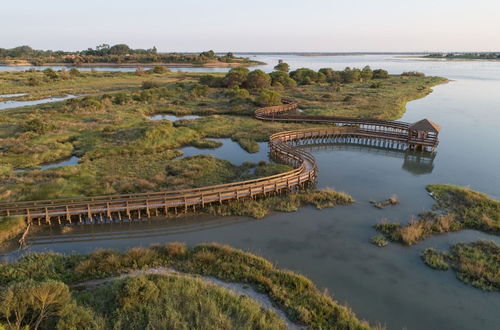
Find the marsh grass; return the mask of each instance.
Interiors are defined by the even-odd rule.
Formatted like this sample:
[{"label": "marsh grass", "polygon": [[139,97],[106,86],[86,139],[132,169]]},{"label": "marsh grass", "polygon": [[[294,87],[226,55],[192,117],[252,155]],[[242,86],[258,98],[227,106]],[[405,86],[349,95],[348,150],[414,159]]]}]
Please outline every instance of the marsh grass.
[{"label": "marsh grass", "polygon": [[391,205],[393,206],[399,204],[399,201],[397,195],[394,194],[387,199],[383,201],[378,202],[373,200],[370,200],[370,203],[375,207],[381,209],[382,209],[386,206]]},{"label": "marsh grass", "polygon": [[468,243],[458,243],[451,246],[449,253],[441,253],[431,248],[426,249],[421,256],[425,263],[429,266],[435,269],[446,270],[449,264],[456,273],[458,279],[483,290],[494,291],[500,291],[500,246],[493,241],[479,240],[479,241]]},{"label": "marsh grass", "polygon": [[22,234],[26,228],[27,224],[23,217],[0,217],[0,245]]},{"label": "marsh grass", "polygon": [[450,267],[449,266],[444,255],[432,248],[427,248],[421,253],[421,257],[425,264],[434,269],[441,270],[446,270]]},{"label": "marsh grass", "polygon": [[339,205],[348,205],[354,203],[354,199],[349,195],[329,188],[323,189],[309,189],[287,194],[285,195],[268,197],[261,199],[253,200],[232,201],[226,204],[220,205],[211,205],[205,210],[211,214],[223,216],[247,216],[259,219],[264,217],[273,211],[282,212],[292,212],[297,211],[300,207],[309,205],[320,209],[332,207]]},{"label": "marsh grass", "polygon": [[432,235],[456,231],[463,229],[474,229],[479,230],[497,235],[500,233],[500,202],[490,198],[486,195],[472,190],[468,188],[451,185],[430,185],[426,188],[432,195],[436,199],[436,203],[433,207],[434,211],[430,211],[420,214],[418,218],[411,218],[407,224],[403,225],[396,223],[390,222],[385,219],[375,225],[375,228],[386,236],[389,240],[402,243],[408,245],[412,245],[427,238]]},{"label": "marsh grass", "polygon": [[[170,244],[163,246],[154,246],[150,248],[130,251],[120,253],[108,250],[100,250],[88,255],[27,254],[14,263],[0,265],[0,285],[7,285],[32,279],[39,281],[50,280],[62,281],[68,284],[95,279],[115,276],[135,270],[160,266],[173,268],[181,272],[215,277],[223,281],[245,283],[268,295],[275,305],[284,311],[291,320],[316,329],[322,328],[347,329],[368,329],[370,325],[359,321],[349,309],[340,305],[325,293],[321,293],[309,279],[289,271],[277,269],[268,261],[260,257],[216,243],[199,245],[187,250],[183,244]],[[90,305],[95,304],[104,308],[120,301],[115,299],[109,304],[102,303],[114,295],[91,295],[86,298]],[[150,289],[157,291],[150,282],[143,290],[137,287],[138,293],[129,295],[129,299],[140,299],[140,292]],[[198,300],[186,299],[187,309]],[[190,290],[190,283],[185,283],[186,289]],[[135,261],[142,260],[140,264]],[[143,307],[149,306],[148,302]],[[164,313],[165,317],[170,315]]]}]

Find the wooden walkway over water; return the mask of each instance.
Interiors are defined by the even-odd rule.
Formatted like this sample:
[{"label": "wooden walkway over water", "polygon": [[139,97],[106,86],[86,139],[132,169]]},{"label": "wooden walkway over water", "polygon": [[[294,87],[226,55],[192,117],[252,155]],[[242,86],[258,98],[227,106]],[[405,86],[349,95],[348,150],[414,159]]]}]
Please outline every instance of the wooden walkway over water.
[{"label": "wooden walkway over water", "polygon": [[324,116],[310,116],[289,114],[298,110],[297,103],[286,101],[283,105],[261,108],[255,111],[255,118],[267,121],[282,121],[330,124],[322,127],[282,132],[272,135],[269,141],[270,153],[273,158],[294,167],[292,171],[257,179],[191,189],[145,193],[85,197],[31,201],[8,202],[0,203],[0,216],[23,216],[29,222],[40,224],[67,223],[101,223],[109,221],[128,221],[135,219],[148,218],[152,216],[176,214],[205,207],[210,204],[221,204],[227,201],[279,194],[303,188],[314,184],[318,171],[316,161],[312,155],[300,149],[300,145],[312,143],[316,144],[338,142],[389,147],[399,149],[433,149],[438,145],[437,132],[412,131],[412,124],[403,122],[372,119],[348,118]]}]

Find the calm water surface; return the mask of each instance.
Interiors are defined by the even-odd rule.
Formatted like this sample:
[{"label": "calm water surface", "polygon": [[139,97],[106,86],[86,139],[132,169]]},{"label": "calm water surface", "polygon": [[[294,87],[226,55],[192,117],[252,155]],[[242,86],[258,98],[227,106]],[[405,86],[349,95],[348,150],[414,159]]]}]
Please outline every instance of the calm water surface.
[{"label": "calm water surface", "polygon": [[[31,106],[40,104],[56,102],[74,98],[78,96],[72,95],[66,95],[68,96],[60,97],[52,97],[43,99],[33,100],[22,101],[14,100],[0,101],[0,110],[2,110],[21,107],[27,106]],[[22,96],[27,94],[22,93],[24,94],[19,93],[21,94],[10,94],[10,97],[15,96]],[[4,97],[8,97],[6,96],[4,95]]]},{"label": "calm water surface", "polygon": [[[293,67],[336,68],[369,66],[388,69],[392,74],[415,70],[452,79],[450,83],[438,86],[428,97],[409,103],[403,120],[412,122],[427,117],[442,126],[438,151],[435,158],[347,145],[308,147],[318,160],[320,171],[318,186],[335,188],[350,193],[357,201],[354,205],[319,211],[308,207],[292,214],[274,214],[262,220],[239,218],[207,218],[173,219],[133,224],[82,226],[63,236],[56,229],[32,235],[30,251],[89,252],[100,247],[122,249],[159,242],[184,241],[191,245],[203,242],[218,241],[262,255],[282,267],[296,271],[310,277],[321,289],[326,288],[337,300],[350,306],[358,316],[371,322],[379,321],[393,329],[500,329],[500,294],[481,291],[458,281],[452,272],[435,271],[425,266],[419,258],[420,251],[431,246],[445,251],[450,244],[486,238],[500,242],[499,238],[470,230],[433,237],[413,247],[405,247],[395,244],[380,249],[369,243],[375,232],[371,226],[383,218],[405,222],[413,215],[430,208],[433,202],[424,189],[429,183],[452,183],[469,186],[500,199],[500,97],[500,62],[452,62],[405,59],[387,55],[311,57],[279,55],[254,57],[269,64],[263,67],[267,72],[282,58]],[[369,204],[370,199],[383,200],[392,194],[399,195],[400,205],[379,210]],[[235,157],[233,163],[251,159],[251,155],[243,153],[236,155],[216,155],[224,158]],[[16,256],[19,252],[11,252],[9,256]]]}]

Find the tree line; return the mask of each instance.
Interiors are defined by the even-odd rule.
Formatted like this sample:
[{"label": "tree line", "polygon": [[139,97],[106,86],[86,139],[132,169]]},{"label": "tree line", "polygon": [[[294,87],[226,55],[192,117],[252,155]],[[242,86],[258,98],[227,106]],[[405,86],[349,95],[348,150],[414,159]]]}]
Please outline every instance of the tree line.
[{"label": "tree line", "polygon": [[178,53],[159,53],[156,47],[145,49],[134,49],[125,44],[117,44],[112,46],[108,44],[103,44],[85,50],[69,52],[71,51],[36,50],[28,46],[21,46],[9,49],[0,48],[0,58],[5,59],[19,59],[31,61],[33,65],[42,65],[45,63],[65,63],[78,65],[88,63],[125,63],[129,62],[134,63],[182,63],[201,64],[214,61],[226,62],[249,61],[248,59],[241,58],[237,58],[230,52],[224,55],[218,55],[212,50],[202,52],[198,54]]}]

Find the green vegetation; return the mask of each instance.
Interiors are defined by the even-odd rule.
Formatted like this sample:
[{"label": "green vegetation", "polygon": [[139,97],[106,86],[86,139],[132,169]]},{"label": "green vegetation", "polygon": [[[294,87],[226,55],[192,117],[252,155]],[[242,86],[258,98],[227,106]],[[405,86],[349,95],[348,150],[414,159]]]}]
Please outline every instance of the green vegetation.
[{"label": "green vegetation", "polygon": [[0,245],[7,241],[12,239],[18,236],[23,233],[26,228],[27,224],[23,217],[0,217]]},{"label": "green vegetation", "polygon": [[490,52],[479,52],[477,53],[433,53],[423,56],[426,58],[447,59],[448,60],[460,59],[471,60],[500,60],[500,53]]},{"label": "green vegetation", "polygon": [[425,264],[434,269],[441,270],[446,270],[450,267],[449,266],[444,256],[433,248],[428,248],[422,252],[421,257]]},{"label": "green vegetation", "polygon": [[371,242],[376,245],[380,247],[384,247],[388,245],[389,243],[385,238],[384,236],[379,234],[372,237]]},{"label": "green vegetation", "polygon": [[381,209],[382,209],[386,206],[391,205],[393,206],[399,204],[399,201],[396,195],[393,195],[387,199],[383,201],[378,202],[373,200],[370,200],[370,203],[375,207]]},{"label": "green vegetation", "polygon": [[452,245],[449,253],[440,253],[432,249],[426,249],[422,255],[422,257],[426,264],[435,269],[440,269],[444,270],[448,268],[448,262],[456,273],[458,278],[463,281],[483,290],[500,291],[500,246],[492,241],[480,240],[472,243],[460,243]]},{"label": "green vegetation", "polygon": [[212,205],[208,207],[207,212],[212,214],[226,216],[249,216],[259,219],[264,217],[273,211],[284,212],[292,212],[296,211],[302,206],[310,205],[314,206],[318,209],[333,207],[339,205],[348,205],[354,203],[353,198],[349,195],[326,188],[320,190],[312,189],[304,190],[289,194],[264,198],[259,200],[232,201],[227,204],[219,205]]},{"label": "green vegetation", "polygon": [[[178,149],[185,146],[207,147],[214,148],[219,144],[209,138],[231,138],[248,152],[258,152],[258,142],[268,141],[270,135],[285,130],[313,127],[313,124],[263,122],[252,118],[257,106],[277,104],[282,97],[289,97],[297,100],[308,113],[379,117],[391,117],[385,113],[399,113],[402,100],[423,96],[441,78],[391,76],[375,91],[365,82],[331,84],[325,81],[296,87],[297,82],[283,71],[266,74],[259,70],[251,71],[240,66],[225,74],[204,75],[193,73],[163,73],[155,69],[136,73],[59,71],[0,72],[0,94],[27,93],[15,100],[28,100],[69,94],[86,96],[61,102],[0,111],[0,201],[6,201],[154,191],[195,187],[208,183],[224,183],[251,177],[250,170],[216,159],[203,157],[175,158],[182,154]],[[194,120],[180,120],[176,122],[148,120],[148,116],[164,113],[179,115],[197,114],[204,117]],[[80,158],[77,165],[39,170],[42,165],[67,159],[73,156]],[[369,77],[369,69],[359,71]],[[264,171],[256,171],[256,176],[265,175]],[[275,168],[282,171],[290,167]]]},{"label": "green vegetation", "polygon": [[104,64],[108,65],[113,64],[123,65],[127,64],[142,65],[150,65],[153,63],[184,65],[215,66],[225,66],[233,64],[238,65],[254,65],[260,63],[244,58],[235,57],[232,53],[228,53],[222,56],[216,54],[212,51],[206,51],[199,54],[173,53],[159,53],[155,47],[148,49],[131,49],[127,44],[119,44],[111,46],[107,44],[101,44],[94,49],[90,49],[75,52],[44,50],[35,50],[28,46],[21,46],[10,49],[0,48],[0,61],[12,65],[34,65],[38,66],[50,64],[66,64],[75,65]]},{"label": "green vegetation", "polygon": [[[234,322],[225,324],[246,324],[257,321],[263,326],[282,327],[282,323],[277,323],[274,314],[257,310],[254,304],[246,299],[230,297],[222,290],[194,281],[170,276],[163,278],[156,276],[140,277],[121,280],[108,286],[82,291],[71,290],[74,297],[71,303],[67,304],[69,297],[67,285],[94,279],[112,277],[139,269],[148,269],[154,267],[169,267],[185,273],[216,277],[224,281],[245,283],[266,294],[293,321],[312,328],[335,329],[368,329],[369,325],[359,321],[349,309],[340,305],[325,293],[321,293],[310,280],[302,276],[276,268],[267,260],[229,247],[216,244],[202,244],[190,249],[179,243],[170,243],[164,246],[155,246],[148,248],[135,248],[123,253],[106,250],[99,250],[89,255],[28,254],[12,264],[0,265],[0,282],[2,286],[2,310],[9,312],[0,314],[4,323],[8,319],[15,323],[15,316],[9,308],[28,310],[30,318],[22,319],[25,325],[32,317],[37,320],[42,308],[25,304],[22,295],[13,292],[28,292],[31,297],[38,287],[44,287],[45,296],[51,297],[50,304],[45,305],[45,315],[40,324],[49,325],[61,322],[71,325],[62,328],[81,328],[85,326],[97,329],[99,324],[116,325],[131,322],[139,328],[146,322],[157,321],[161,311],[164,324],[168,324],[169,320],[176,320],[182,324],[196,320],[202,323],[187,323],[193,327],[210,322]],[[207,301],[209,309],[200,308],[199,301]],[[192,311],[185,316],[177,315],[182,311]],[[66,310],[71,304],[71,314]],[[222,311],[222,315],[214,311]],[[63,305],[63,311],[58,307]]]},{"label": "green vegetation", "polygon": [[444,233],[464,229],[474,229],[479,230],[497,235],[500,233],[500,202],[492,199],[486,195],[472,190],[468,188],[451,185],[428,185],[427,189],[437,201],[433,211],[420,214],[418,219],[412,219],[404,226],[398,223],[394,223],[384,220],[374,227],[384,234],[389,240],[402,243],[408,245],[412,245],[434,234]]}]

